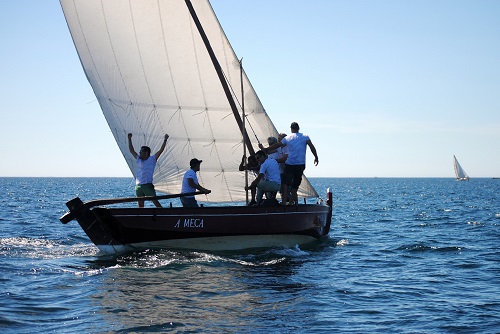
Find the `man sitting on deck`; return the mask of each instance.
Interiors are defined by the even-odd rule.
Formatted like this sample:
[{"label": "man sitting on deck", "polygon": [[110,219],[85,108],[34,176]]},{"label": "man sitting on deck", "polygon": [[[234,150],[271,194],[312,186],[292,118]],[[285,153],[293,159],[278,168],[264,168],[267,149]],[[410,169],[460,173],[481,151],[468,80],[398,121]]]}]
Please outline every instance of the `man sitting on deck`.
[{"label": "man sitting on deck", "polygon": [[239,166],[239,171],[242,171],[247,170],[253,172],[257,176],[260,168],[259,164],[254,155],[250,155],[248,158],[248,162],[249,163],[245,164],[245,156],[242,157],[242,160]]},{"label": "man sitting on deck", "polygon": [[[255,156],[260,165],[259,175],[257,177],[249,186],[245,187],[245,190],[251,190],[252,200],[249,205],[261,204],[262,199],[264,192],[278,192],[281,187],[281,183],[280,172],[278,163],[275,159],[267,158],[266,154],[261,150],[256,152]],[[255,195],[257,189],[257,197],[255,201]]]},{"label": "man sitting on deck", "polygon": [[[195,158],[190,160],[190,168],[184,175],[182,183],[182,188],[181,193],[189,193],[193,192],[200,191],[206,194],[210,194],[211,190],[205,188],[200,185],[198,181],[196,173],[200,170],[200,166],[202,161]],[[194,195],[189,196],[185,196],[180,198],[183,207],[195,208],[199,207]]]}]

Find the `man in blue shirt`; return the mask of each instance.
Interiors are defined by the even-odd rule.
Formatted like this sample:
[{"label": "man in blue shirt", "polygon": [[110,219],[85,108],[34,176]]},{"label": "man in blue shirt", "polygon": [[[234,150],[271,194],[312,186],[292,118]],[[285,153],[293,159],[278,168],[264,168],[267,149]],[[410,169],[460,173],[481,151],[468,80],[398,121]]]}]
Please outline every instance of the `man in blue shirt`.
[{"label": "man in blue shirt", "polygon": [[[259,173],[257,177],[250,185],[245,188],[245,190],[251,190],[252,200],[249,204],[250,205],[260,204],[264,193],[267,192],[276,192],[280,190],[281,186],[281,178],[280,173],[279,166],[278,162],[274,159],[267,157],[263,150],[261,150],[255,153],[255,157],[260,164],[260,168]],[[255,194],[257,191],[257,197],[255,201]]]}]

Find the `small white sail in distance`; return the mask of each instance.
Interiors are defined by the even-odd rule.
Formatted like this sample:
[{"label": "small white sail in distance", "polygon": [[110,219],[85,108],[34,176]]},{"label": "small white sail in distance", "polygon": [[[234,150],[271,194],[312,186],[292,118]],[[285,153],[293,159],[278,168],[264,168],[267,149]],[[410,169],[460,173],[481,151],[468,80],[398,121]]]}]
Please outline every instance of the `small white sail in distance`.
[{"label": "small white sail in distance", "polygon": [[469,179],[469,177],[460,164],[455,156],[453,156],[454,164],[454,168],[456,176],[456,180],[461,181],[468,181]]}]

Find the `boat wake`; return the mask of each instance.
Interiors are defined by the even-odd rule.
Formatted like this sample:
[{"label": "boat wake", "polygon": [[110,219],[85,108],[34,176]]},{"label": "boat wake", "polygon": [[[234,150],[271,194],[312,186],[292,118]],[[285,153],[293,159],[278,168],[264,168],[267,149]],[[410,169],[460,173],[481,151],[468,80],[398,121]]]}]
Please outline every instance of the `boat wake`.
[{"label": "boat wake", "polygon": [[67,245],[59,241],[44,239],[20,237],[12,237],[8,238],[0,238],[0,255],[7,257],[15,257],[35,259],[52,259],[85,256],[93,256],[97,254],[98,250],[95,246],[88,243],[83,243]]},{"label": "boat wake", "polygon": [[167,268],[175,270],[180,270],[197,265],[201,267],[210,266],[216,267],[222,264],[239,266],[244,267],[265,267],[277,265],[287,262],[294,259],[305,258],[311,255],[311,249],[301,249],[297,244],[295,247],[289,248],[280,247],[274,248],[249,251],[232,252],[228,251],[218,252],[211,252],[180,250],[152,249],[138,251],[116,256],[98,256],[86,262],[89,267],[85,270],[79,270],[76,275],[89,276],[100,274],[106,271],[118,269],[152,269]]}]

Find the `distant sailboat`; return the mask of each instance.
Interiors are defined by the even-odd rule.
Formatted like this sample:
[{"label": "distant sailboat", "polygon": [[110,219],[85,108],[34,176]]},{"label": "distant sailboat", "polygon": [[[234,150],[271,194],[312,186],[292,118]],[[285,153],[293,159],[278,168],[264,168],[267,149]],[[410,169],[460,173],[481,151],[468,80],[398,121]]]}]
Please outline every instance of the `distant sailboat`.
[{"label": "distant sailboat", "polygon": [[453,156],[454,160],[454,167],[457,181],[469,181],[469,177],[459,163],[455,156]]}]

